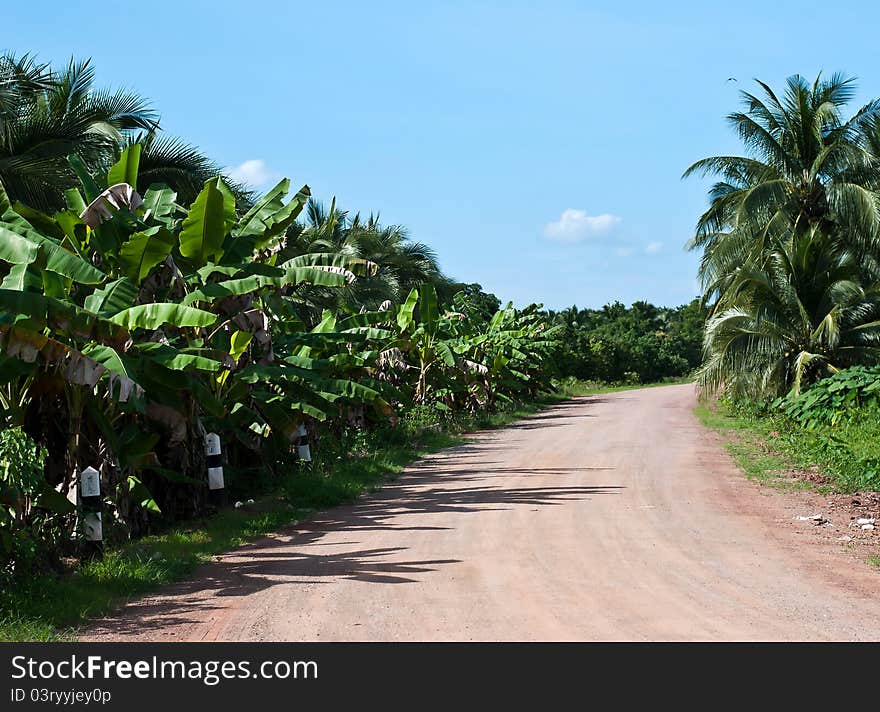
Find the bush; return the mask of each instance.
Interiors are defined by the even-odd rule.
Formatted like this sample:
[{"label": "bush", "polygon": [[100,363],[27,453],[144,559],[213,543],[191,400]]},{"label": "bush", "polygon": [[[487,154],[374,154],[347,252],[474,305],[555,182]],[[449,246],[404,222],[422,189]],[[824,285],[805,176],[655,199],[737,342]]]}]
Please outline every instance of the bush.
[{"label": "bush", "polygon": [[834,375],[817,382],[797,397],[789,395],[779,398],[772,404],[772,408],[781,412],[804,427],[813,428],[825,424],[835,425],[843,419],[851,416],[856,408],[877,408],[880,403],[880,366],[870,367],[855,366],[840,371]]},{"label": "bush", "polygon": [[787,395],[772,402],[748,400],[725,399],[725,403],[738,415],[756,424],[773,439],[773,448],[784,453],[800,468],[816,464],[844,491],[875,490],[880,488],[880,367],[851,367],[819,381],[797,396]]},{"label": "bush", "polygon": [[440,427],[444,417],[444,412],[433,403],[425,403],[427,404],[416,405],[412,407],[405,413],[401,419],[400,424],[408,434],[415,435],[426,429],[435,429]]},{"label": "bush", "polygon": [[43,476],[43,467],[47,455],[45,449],[37,446],[20,428],[0,430],[0,578],[9,578],[18,571],[31,569],[38,560],[46,555],[48,549],[60,536],[63,530],[58,524],[53,523],[52,514],[64,513],[73,509],[66,499],[46,485]]},{"label": "bush", "polygon": [[560,312],[547,312],[550,320],[564,328],[562,352],[556,361],[557,375],[601,382],[631,385],[655,382],[687,375],[701,364],[703,329],[706,314],[698,299],[689,304],[674,308],[657,307],[645,302],[636,302],[629,308],[618,302],[607,305],[600,310],[571,308]]}]

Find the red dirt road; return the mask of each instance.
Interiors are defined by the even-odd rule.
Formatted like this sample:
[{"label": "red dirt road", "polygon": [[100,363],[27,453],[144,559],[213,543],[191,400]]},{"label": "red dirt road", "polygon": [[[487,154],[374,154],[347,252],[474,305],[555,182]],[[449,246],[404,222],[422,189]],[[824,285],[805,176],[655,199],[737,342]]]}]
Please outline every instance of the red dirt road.
[{"label": "red dirt road", "polygon": [[746,481],[730,461],[716,436],[699,425],[694,416],[694,386],[680,385],[576,399],[416,463],[396,482],[348,507],[333,509],[315,520],[228,553],[200,571],[198,578],[128,604],[115,616],[98,622],[83,633],[86,640],[191,641],[226,640],[381,640],[845,640],[880,639],[880,574],[839,544],[819,540],[792,518],[810,505],[809,495],[783,495]]}]

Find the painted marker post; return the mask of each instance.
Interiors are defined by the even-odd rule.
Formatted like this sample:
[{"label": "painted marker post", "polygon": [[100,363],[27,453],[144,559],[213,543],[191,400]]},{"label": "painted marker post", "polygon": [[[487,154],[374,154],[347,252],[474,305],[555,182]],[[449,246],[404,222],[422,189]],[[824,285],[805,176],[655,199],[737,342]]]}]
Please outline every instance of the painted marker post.
[{"label": "painted marker post", "polygon": [[103,555],[102,501],[100,489],[100,473],[94,467],[87,467],[80,474],[80,499],[82,543],[83,555],[85,559],[100,559]]},{"label": "painted marker post", "polygon": [[310,448],[308,440],[308,435],[307,430],[304,424],[300,424],[298,429],[299,435],[297,446],[297,454],[299,459],[305,462],[311,462]]},{"label": "painted marker post", "polygon": [[226,497],[224,477],[222,463],[222,453],[219,435],[215,433],[207,433],[205,441],[205,448],[207,464],[209,496],[211,503],[222,507],[225,503]]}]

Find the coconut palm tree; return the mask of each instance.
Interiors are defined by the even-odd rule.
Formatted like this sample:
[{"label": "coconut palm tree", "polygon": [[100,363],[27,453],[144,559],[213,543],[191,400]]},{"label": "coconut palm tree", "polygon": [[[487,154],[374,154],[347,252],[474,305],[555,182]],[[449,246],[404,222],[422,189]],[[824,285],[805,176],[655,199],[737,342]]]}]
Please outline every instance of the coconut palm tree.
[{"label": "coconut palm tree", "polygon": [[332,297],[351,307],[376,309],[386,300],[398,305],[403,302],[412,289],[426,282],[434,284],[442,299],[449,298],[459,285],[442,274],[434,251],[422,243],[411,241],[405,228],[399,225],[382,225],[377,214],[364,219],[360,214],[351,215],[337,207],[334,197],[328,210],[318,201],[310,199],[306,209],[306,221],[291,233],[288,246],[283,253],[285,257],[311,253],[332,253],[369,261],[379,266],[375,272],[359,279],[344,290],[334,290]]},{"label": "coconut palm tree", "polygon": [[717,296],[728,283],[736,266],[761,254],[772,237],[786,232],[792,237],[809,231],[816,226],[876,255],[880,249],[877,238],[880,227],[880,163],[865,141],[865,132],[880,118],[880,100],[871,101],[848,119],[843,119],[843,110],[855,94],[854,80],[835,73],[829,80],[818,78],[811,84],[798,74],[787,79],[785,92],[780,98],[769,85],[759,81],[762,96],[741,91],[745,111],[732,113],[727,118],[747,148],[747,156],[716,156],[697,161],[685,172],[684,176],[716,174],[721,178],[709,189],[710,207],[700,218],[689,248],[703,250],[700,273],[708,297]]},{"label": "coconut palm tree", "polygon": [[66,68],[57,72],[27,56],[21,57],[8,54],[0,56],[0,83],[4,88],[0,111],[0,178],[9,196],[38,209],[57,209],[63,206],[63,190],[76,182],[76,176],[68,161],[69,156],[77,154],[89,170],[96,172],[107,167],[115,149],[129,132],[155,129],[158,125],[158,116],[145,100],[136,93],[124,90],[106,91],[94,89],[94,70],[89,61],[70,61]]},{"label": "coconut palm tree", "polygon": [[721,295],[707,323],[704,346],[705,359],[699,374],[702,385],[713,390],[723,386],[734,396],[757,397],[776,396],[790,390],[796,395],[806,384],[851,365],[876,363],[880,357],[880,272],[867,273],[858,253],[842,247],[815,228],[796,240],[778,240],[762,259],[760,266],[750,261],[733,273],[730,285]]},{"label": "coconut palm tree", "polygon": [[[64,69],[58,71],[28,55],[1,54],[0,59],[0,179],[10,199],[40,210],[53,211],[64,207],[64,191],[78,181],[68,157],[77,156],[88,173],[103,173],[118,159],[122,151],[134,141],[142,144],[140,176],[143,189],[153,183],[165,183],[176,191],[181,204],[190,204],[208,179],[220,173],[220,169],[197,149],[177,139],[159,135],[159,115],[142,96],[127,90],[108,91],[95,88],[95,70],[90,60],[78,61],[72,59]],[[239,206],[249,207],[251,196],[242,186],[233,186]]]},{"label": "coconut palm tree", "polygon": [[716,173],[721,179],[710,188],[710,207],[700,218],[689,248],[703,250],[700,273],[704,288],[704,301],[711,306],[704,345],[703,385],[714,389],[722,386],[739,395],[763,396],[791,389],[796,392],[811,381],[845,365],[878,360],[877,299],[880,268],[880,165],[871,134],[880,116],[880,101],[871,101],[847,120],[842,112],[854,93],[853,79],[836,75],[809,83],[799,76],[789,77],[782,98],[760,81],[761,97],[743,91],[745,110],[728,117],[747,149],[747,156],[718,156],[697,161],[684,175]]}]

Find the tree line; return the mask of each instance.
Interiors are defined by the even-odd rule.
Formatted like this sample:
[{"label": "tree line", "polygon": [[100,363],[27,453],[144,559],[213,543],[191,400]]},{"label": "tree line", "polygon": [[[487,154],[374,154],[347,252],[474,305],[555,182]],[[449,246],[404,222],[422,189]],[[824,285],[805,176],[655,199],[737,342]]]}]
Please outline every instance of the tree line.
[{"label": "tree line", "polygon": [[550,322],[560,327],[560,348],[557,365],[561,375],[609,383],[648,383],[690,375],[701,364],[703,331],[706,314],[699,300],[676,308],[658,307],[643,301],[637,301],[628,308],[620,302],[613,302],[599,309],[580,309],[576,306],[564,310],[547,312]]}]

